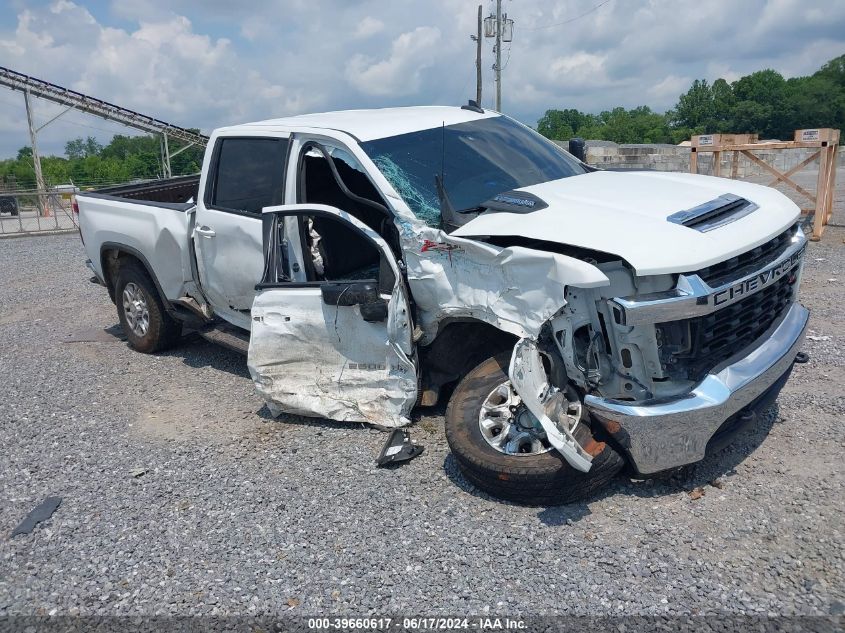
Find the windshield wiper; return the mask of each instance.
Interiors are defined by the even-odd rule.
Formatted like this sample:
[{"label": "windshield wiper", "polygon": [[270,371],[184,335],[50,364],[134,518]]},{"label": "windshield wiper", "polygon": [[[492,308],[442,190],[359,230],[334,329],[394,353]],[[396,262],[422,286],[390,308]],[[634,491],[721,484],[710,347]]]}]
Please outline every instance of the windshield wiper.
[{"label": "windshield wiper", "polygon": [[471,214],[480,213],[486,210],[488,208],[484,206],[474,206],[476,207],[471,207],[460,209],[455,211],[455,213],[462,214]]},{"label": "windshield wiper", "polygon": [[450,232],[467,223],[474,218],[468,216],[480,208],[472,208],[459,210],[455,210],[449,197],[440,174],[434,174],[436,189],[440,206],[442,225],[446,232]]},{"label": "windshield wiper", "polygon": [[441,213],[458,214],[464,214],[481,213],[487,208],[483,205],[464,208],[455,210],[452,204],[441,178],[439,175],[435,175],[435,180],[438,197],[441,209]]}]

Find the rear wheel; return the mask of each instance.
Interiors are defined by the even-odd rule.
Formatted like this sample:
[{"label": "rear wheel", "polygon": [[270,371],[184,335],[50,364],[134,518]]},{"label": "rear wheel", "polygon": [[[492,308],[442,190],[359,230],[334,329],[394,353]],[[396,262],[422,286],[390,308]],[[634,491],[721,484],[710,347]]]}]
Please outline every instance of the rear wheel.
[{"label": "rear wheel", "polygon": [[573,468],[549,443],[538,421],[527,409],[511,386],[507,372],[510,356],[509,352],[487,359],[466,375],[453,394],[447,409],[445,427],[448,443],[463,473],[470,482],[491,495],[516,502],[535,505],[554,505],[568,503],[588,496],[607,484],[624,467],[624,459],[609,445],[595,439],[588,425],[588,415],[574,390],[569,389],[561,412],[578,441],[593,457],[590,471],[585,473]]},{"label": "rear wheel", "polygon": [[115,292],[118,313],[121,324],[128,341],[135,350],[145,353],[151,353],[168,349],[177,343],[181,334],[181,324],[167,314],[154,284],[145,270],[134,261],[126,261],[119,269]]}]

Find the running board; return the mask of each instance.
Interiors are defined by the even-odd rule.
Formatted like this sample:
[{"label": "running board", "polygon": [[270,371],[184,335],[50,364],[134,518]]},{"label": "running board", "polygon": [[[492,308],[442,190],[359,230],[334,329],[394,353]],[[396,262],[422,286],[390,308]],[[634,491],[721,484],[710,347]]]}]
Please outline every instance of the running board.
[{"label": "running board", "polygon": [[208,341],[242,354],[246,356],[248,354],[249,342],[249,333],[227,323],[218,323],[208,328],[199,330],[198,334]]}]

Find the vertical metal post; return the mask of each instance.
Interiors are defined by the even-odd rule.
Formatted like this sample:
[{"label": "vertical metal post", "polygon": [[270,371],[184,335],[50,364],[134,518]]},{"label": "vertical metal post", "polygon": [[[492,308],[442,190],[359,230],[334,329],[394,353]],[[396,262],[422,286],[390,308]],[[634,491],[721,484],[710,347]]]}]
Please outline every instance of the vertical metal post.
[{"label": "vertical metal post", "polygon": [[46,192],[46,187],[44,182],[39,153],[37,147],[37,136],[33,118],[30,100],[30,92],[27,88],[24,93],[26,111],[31,144],[31,149],[36,181],[38,207],[40,215],[48,215],[49,211],[47,207],[43,202],[41,194]]},{"label": "vertical metal post", "polygon": [[477,81],[476,102],[480,108],[482,105],[482,68],[481,64],[482,50],[482,5],[478,6],[476,45],[477,43],[476,58]]},{"label": "vertical metal post", "polygon": [[496,91],[495,110],[501,113],[501,47],[502,25],[502,0],[497,0],[496,19],[496,70],[495,74],[496,78]]},{"label": "vertical metal post", "polygon": [[171,178],[172,175],[170,161],[170,157],[167,133],[162,131],[161,138],[161,146],[163,173],[163,178]]},{"label": "vertical metal post", "polygon": [[819,168],[817,178],[816,195],[813,222],[813,230],[811,240],[816,241],[820,240],[824,231],[827,209],[827,191],[829,184],[828,164],[830,159],[829,152],[829,148],[823,146],[820,152]]}]

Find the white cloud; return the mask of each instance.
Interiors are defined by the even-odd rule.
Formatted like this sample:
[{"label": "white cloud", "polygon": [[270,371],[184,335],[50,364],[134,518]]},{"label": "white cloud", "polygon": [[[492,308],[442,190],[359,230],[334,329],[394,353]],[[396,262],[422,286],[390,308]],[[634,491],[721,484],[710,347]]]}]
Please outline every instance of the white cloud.
[{"label": "white cloud", "polygon": [[689,88],[692,83],[693,79],[686,76],[668,75],[660,81],[649,87],[646,91],[654,101],[665,102],[668,100],[674,100]]},{"label": "white cloud", "polygon": [[354,36],[357,39],[363,39],[368,38],[384,30],[385,25],[381,20],[366,15],[359,23],[355,31]]},{"label": "white cloud", "polygon": [[434,62],[435,47],[441,37],[440,29],[431,27],[418,27],[414,30],[402,34],[393,40],[389,57],[378,61],[365,55],[359,54],[352,57],[346,67],[346,77],[351,87],[365,94],[372,95],[409,95],[419,91],[422,80],[422,71],[432,66]]},{"label": "white cloud", "polygon": [[[197,33],[188,17],[176,15],[138,24],[136,29],[129,31],[102,25],[85,8],[65,0],[60,0],[41,12],[26,10],[20,14],[14,37],[0,39],[0,48],[11,67],[180,125],[201,127],[205,129],[234,122],[288,113],[298,113],[316,105],[316,100],[309,100],[300,87],[287,88],[282,82],[269,80],[240,57],[229,39]],[[74,37],[64,36],[69,30]]]},{"label": "white cloud", "polygon": [[[178,124],[209,129],[217,126],[308,111],[430,103],[462,103],[475,92],[474,44],[468,36],[475,31],[476,5],[465,0],[396,1],[300,0],[235,3],[223,0],[130,0],[92,1],[14,0],[21,8],[0,14],[0,56],[3,65]],[[809,73],[845,50],[845,3],[826,0],[652,0],[644,1],[614,0],[587,14],[584,0],[519,0],[506,6],[516,25],[513,43],[504,46],[503,110],[532,125],[546,109],[568,107],[594,112],[618,106],[648,105],[659,112],[673,106],[692,78],[731,79],[768,66],[790,76]],[[20,95],[6,93],[0,100],[0,155],[7,155],[28,142]],[[60,151],[65,139],[82,134],[103,132],[69,125],[71,121],[111,130],[115,125],[70,113],[41,133],[48,151]],[[484,106],[490,106],[493,92],[491,40],[484,40]],[[59,110],[38,102],[41,123]]]},{"label": "white cloud", "polygon": [[602,85],[608,81],[605,67],[607,56],[579,51],[573,54],[553,59],[548,66],[548,74],[550,82],[558,79],[570,86],[590,85],[595,86]]}]

